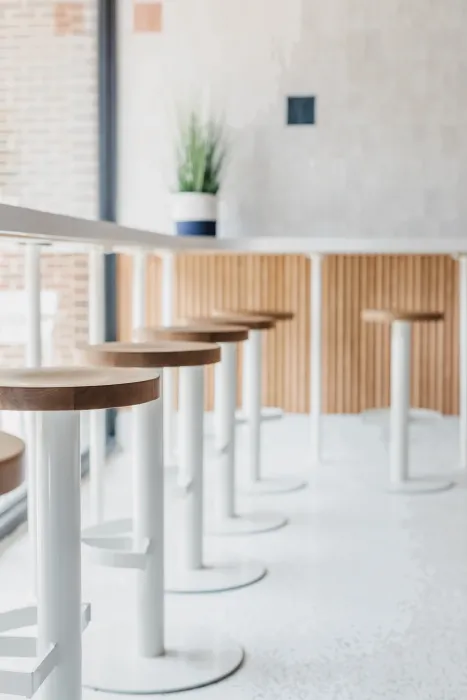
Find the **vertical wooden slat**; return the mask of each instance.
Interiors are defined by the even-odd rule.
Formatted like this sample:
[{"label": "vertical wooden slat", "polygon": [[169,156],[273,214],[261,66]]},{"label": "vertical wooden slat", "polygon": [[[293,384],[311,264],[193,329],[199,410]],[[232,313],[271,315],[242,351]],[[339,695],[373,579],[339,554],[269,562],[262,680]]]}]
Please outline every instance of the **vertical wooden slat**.
[{"label": "vertical wooden slat", "polygon": [[[331,350],[335,345],[329,341],[333,336],[332,321],[334,305],[333,300],[333,293],[334,285],[332,284],[333,274],[333,257],[326,257],[323,262],[322,278],[323,282],[322,294],[323,314],[323,336],[325,340],[322,355],[322,403],[323,411],[327,411],[329,406],[333,400],[334,378],[333,359],[334,355]],[[328,352],[323,351],[327,348]]]}]

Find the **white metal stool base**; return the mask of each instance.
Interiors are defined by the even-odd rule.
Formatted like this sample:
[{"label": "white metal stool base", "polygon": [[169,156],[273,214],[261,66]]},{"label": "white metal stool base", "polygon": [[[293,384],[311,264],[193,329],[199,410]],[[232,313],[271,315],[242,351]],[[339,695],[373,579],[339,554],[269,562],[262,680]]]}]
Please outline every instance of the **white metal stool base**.
[{"label": "white metal stool base", "polygon": [[[41,649],[37,638],[28,636],[8,635],[2,633],[17,630],[36,625],[38,620],[37,605],[7,611],[0,614],[0,673],[0,682],[1,694],[8,694],[30,698],[36,693],[44,682],[59,665],[60,653],[57,644],[49,644],[47,649]],[[19,659],[26,659],[35,660],[35,666],[29,670],[1,667],[4,658],[10,660]],[[90,620],[90,604],[83,604],[81,608],[81,626],[84,632]]]},{"label": "white metal stool base", "polygon": [[83,685],[88,688],[105,692],[128,694],[160,694],[188,690],[209,685],[225,678],[233,673],[241,666],[244,656],[243,648],[234,642],[211,635],[185,630],[172,637],[169,631],[166,647],[166,652],[163,656],[151,658],[142,658],[135,655],[133,646],[129,640],[132,636],[125,631],[112,627],[99,634],[90,633],[85,637],[83,667]]},{"label": "white metal stool base", "polygon": [[[281,408],[277,407],[266,407],[261,410],[261,421],[269,421],[282,419],[284,416],[284,412]],[[237,424],[242,424],[247,422],[247,417],[243,410],[236,411],[235,419]]]},{"label": "white metal stool base", "polygon": [[265,495],[278,494],[292,492],[305,488],[307,484],[305,481],[297,477],[281,477],[272,477],[262,478],[258,481],[245,484],[241,489],[244,494],[251,495]]},{"label": "white metal stool base", "polygon": [[418,478],[411,478],[408,480],[403,482],[391,484],[388,488],[389,492],[394,494],[409,495],[421,495],[433,493],[437,493],[449,490],[455,486],[455,482],[437,477],[422,477]]},{"label": "white metal stool base", "polygon": [[240,536],[263,533],[276,530],[285,526],[288,522],[288,518],[280,513],[268,512],[259,512],[255,513],[240,514],[233,517],[222,519],[212,524],[209,528],[209,534],[220,536]]},{"label": "white metal stool base", "polygon": [[174,593],[211,593],[227,591],[245,587],[260,581],[267,574],[267,569],[263,564],[253,561],[232,561],[234,562],[209,564],[200,569],[194,570],[176,570],[167,572],[166,592]]}]

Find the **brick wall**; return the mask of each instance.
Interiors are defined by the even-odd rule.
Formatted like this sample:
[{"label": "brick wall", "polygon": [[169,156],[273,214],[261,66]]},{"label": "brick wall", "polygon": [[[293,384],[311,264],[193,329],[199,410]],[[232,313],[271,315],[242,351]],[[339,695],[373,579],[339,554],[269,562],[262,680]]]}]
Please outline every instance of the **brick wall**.
[{"label": "brick wall", "polygon": [[[86,341],[88,322],[88,258],[86,254],[54,254],[50,252],[43,252],[41,256],[41,273],[42,289],[56,292],[58,296],[58,305],[53,332],[53,363],[64,364],[73,362],[73,350],[78,343]],[[0,253],[0,300],[2,290],[20,290],[24,288],[24,257],[20,248],[18,252]],[[8,344],[0,337],[0,365],[18,366],[24,363],[24,346]],[[24,308],[17,311],[24,316]]]},{"label": "brick wall", "polygon": [[[0,162],[0,197],[10,203],[89,218],[96,218],[97,206],[97,0],[84,0],[80,2],[54,2],[50,0],[0,0]],[[52,289],[58,292],[58,315],[54,341],[56,361],[63,362],[70,361],[73,345],[87,336],[87,258],[85,254],[53,253],[49,250],[42,255],[41,273],[43,289]],[[23,285],[23,251],[0,248],[0,289],[21,289]],[[1,347],[0,363],[17,364],[23,361],[23,349]]]}]

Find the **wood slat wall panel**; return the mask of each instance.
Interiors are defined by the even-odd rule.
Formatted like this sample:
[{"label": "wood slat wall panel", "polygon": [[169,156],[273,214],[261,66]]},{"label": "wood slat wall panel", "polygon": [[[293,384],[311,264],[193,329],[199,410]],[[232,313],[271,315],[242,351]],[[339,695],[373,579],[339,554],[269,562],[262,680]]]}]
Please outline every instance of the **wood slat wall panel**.
[{"label": "wood slat wall panel", "polygon": [[[458,264],[448,256],[328,256],[323,263],[323,409],[327,412],[352,412],[389,405],[390,355],[390,330],[382,325],[364,324],[360,321],[361,309],[369,307],[400,307],[408,309],[443,310],[446,316],[444,324],[418,324],[413,328],[411,401],[413,405],[442,411],[447,414],[457,414],[459,401],[458,302]],[[249,308],[267,307],[292,310],[297,314],[294,322],[282,324],[265,338],[263,353],[264,364],[263,401],[265,405],[278,405],[291,412],[307,412],[309,404],[310,301],[310,261],[304,256],[232,255],[183,255],[176,259],[174,301],[177,316],[208,314],[214,307]],[[129,338],[131,327],[131,259],[120,255],[118,270],[119,333],[121,338]],[[161,259],[152,256],[148,262],[148,323],[161,323]],[[213,373],[211,368],[208,373],[207,408],[213,408]],[[242,358],[239,352],[239,373],[242,368]]]}]

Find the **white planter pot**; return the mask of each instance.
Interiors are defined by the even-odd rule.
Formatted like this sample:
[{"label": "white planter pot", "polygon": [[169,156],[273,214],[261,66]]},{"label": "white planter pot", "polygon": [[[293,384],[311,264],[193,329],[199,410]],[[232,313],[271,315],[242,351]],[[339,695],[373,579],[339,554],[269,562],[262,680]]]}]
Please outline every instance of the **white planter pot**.
[{"label": "white planter pot", "polygon": [[172,196],[172,215],[175,223],[177,235],[192,236],[216,236],[217,208],[217,197],[213,195],[201,193],[188,193],[177,193]]}]

